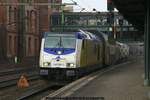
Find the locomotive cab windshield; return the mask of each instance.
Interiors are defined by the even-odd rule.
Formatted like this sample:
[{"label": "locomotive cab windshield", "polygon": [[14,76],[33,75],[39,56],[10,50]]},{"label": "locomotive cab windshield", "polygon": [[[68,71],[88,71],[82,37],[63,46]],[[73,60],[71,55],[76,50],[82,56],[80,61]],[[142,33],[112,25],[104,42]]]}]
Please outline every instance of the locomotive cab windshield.
[{"label": "locomotive cab windshield", "polygon": [[48,34],[45,38],[44,47],[45,51],[51,51],[52,54],[59,55],[63,55],[68,54],[74,52],[75,52],[76,44],[76,39],[74,34],[66,34],[64,33],[60,34],[56,33],[58,34],[54,33],[56,34]]},{"label": "locomotive cab windshield", "polygon": [[75,37],[71,36],[50,36],[52,37],[48,36],[50,37],[46,37],[45,42],[45,46],[44,44],[45,48],[62,48],[67,49],[72,48],[72,49],[76,47],[76,41]]}]

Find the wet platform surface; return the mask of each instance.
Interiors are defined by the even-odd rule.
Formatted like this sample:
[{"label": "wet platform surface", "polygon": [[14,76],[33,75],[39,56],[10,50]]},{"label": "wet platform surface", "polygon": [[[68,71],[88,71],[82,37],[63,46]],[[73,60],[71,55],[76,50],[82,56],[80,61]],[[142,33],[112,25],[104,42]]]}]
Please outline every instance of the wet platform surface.
[{"label": "wet platform surface", "polygon": [[75,91],[66,96],[77,97],[104,97],[105,100],[148,100],[148,92],[150,92],[150,87],[148,87],[144,86],[144,77],[143,79],[144,73],[144,60],[142,59],[140,59],[124,65],[123,65],[106,72],[102,75],[96,74],[99,75],[98,77],[91,81],[89,83]]},{"label": "wet platform surface", "polygon": [[77,97],[104,97],[104,100],[148,100],[148,92],[150,92],[150,87],[147,87],[143,85],[144,83],[144,77],[143,79],[144,71],[144,60],[142,59],[137,59],[139,60],[129,61],[128,63],[112,66],[107,68],[102,71],[101,70],[94,73],[93,74],[78,80],[76,81],[80,81],[79,83],[75,82],[72,83],[78,83],[73,85],[72,85],[71,89],[67,88],[69,89],[67,90],[63,92],[64,93],[60,92],[60,96],[62,93],[62,96]]}]

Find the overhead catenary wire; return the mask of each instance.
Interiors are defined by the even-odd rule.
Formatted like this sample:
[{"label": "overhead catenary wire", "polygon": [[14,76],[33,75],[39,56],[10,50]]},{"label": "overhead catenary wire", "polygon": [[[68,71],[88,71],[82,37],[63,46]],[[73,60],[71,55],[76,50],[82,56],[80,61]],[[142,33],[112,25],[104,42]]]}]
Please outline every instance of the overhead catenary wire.
[{"label": "overhead catenary wire", "polygon": [[89,8],[93,11],[99,12],[95,7],[91,7],[87,2],[84,1],[86,0],[81,0],[82,2],[88,6],[88,8]]},{"label": "overhead catenary wire", "polygon": [[81,0],[82,3],[87,5],[88,8],[93,9],[93,7],[91,7],[88,3],[83,0]]},{"label": "overhead catenary wire", "polygon": [[[87,5],[87,7],[91,9],[93,11],[94,8],[95,10],[95,7],[91,7],[88,3],[83,0],[81,0],[82,3]],[[80,6],[77,2],[77,6],[81,8],[81,9],[85,7]],[[88,12],[89,12],[86,8],[84,9]],[[74,0],[70,0],[73,2],[74,2]],[[97,11],[97,10],[96,9],[96,11]]]},{"label": "overhead catenary wire", "polygon": [[72,0],[69,1],[76,3],[76,7],[77,6],[82,10],[80,11],[81,13],[84,9],[87,13],[88,12],[90,11],[86,10],[87,9],[79,5],[76,1]]}]

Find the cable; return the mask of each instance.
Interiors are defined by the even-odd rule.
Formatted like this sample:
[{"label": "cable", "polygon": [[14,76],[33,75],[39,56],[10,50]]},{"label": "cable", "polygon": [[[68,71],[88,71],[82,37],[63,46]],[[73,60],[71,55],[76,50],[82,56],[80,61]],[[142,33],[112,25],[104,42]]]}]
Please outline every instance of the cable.
[{"label": "cable", "polygon": [[83,0],[80,1],[84,3],[82,4],[86,4],[88,8],[93,9],[88,3]]},{"label": "cable", "polygon": [[72,0],[69,0],[77,4],[78,8],[79,6],[81,10],[80,12],[82,12],[84,9],[86,12],[90,12],[89,11],[85,9],[85,8],[80,6],[76,1]]},{"label": "cable", "polygon": [[76,4],[77,4],[77,2],[73,0],[69,0],[71,1]]}]

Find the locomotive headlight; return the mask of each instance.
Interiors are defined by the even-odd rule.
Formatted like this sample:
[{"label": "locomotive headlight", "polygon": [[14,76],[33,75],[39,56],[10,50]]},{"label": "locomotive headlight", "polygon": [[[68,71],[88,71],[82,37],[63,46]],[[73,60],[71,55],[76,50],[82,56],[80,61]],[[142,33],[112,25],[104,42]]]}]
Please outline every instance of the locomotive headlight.
[{"label": "locomotive headlight", "polygon": [[70,68],[74,68],[75,66],[76,65],[72,63],[68,63],[68,67]]},{"label": "locomotive headlight", "polygon": [[59,55],[63,53],[61,51],[57,51],[57,55],[58,53]]},{"label": "locomotive headlight", "polygon": [[73,63],[67,63],[67,67],[70,68],[75,68],[75,64]]},{"label": "locomotive headlight", "polygon": [[70,67],[74,67],[74,64],[72,63],[71,62]]},{"label": "locomotive headlight", "polygon": [[44,62],[43,65],[47,67],[47,65],[48,67],[50,63],[46,62]]}]

